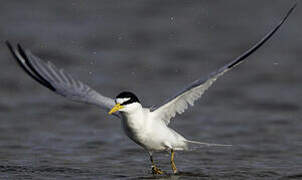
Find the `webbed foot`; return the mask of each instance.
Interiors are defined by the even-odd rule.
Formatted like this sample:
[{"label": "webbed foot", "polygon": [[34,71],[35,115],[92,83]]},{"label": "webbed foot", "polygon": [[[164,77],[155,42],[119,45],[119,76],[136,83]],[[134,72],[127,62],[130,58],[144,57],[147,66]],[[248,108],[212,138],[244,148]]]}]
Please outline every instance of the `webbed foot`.
[{"label": "webbed foot", "polygon": [[152,166],[152,174],[157,174],[161,175],[165,173],[160,169],[155,166]]}]

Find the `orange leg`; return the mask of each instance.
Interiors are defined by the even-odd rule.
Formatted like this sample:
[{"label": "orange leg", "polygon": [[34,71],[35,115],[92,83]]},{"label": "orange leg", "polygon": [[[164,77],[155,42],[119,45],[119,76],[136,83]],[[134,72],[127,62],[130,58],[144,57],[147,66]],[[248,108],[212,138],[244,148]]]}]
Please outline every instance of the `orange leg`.
[{"label": "orange leg", "polygon": [[175,153],[173,149],[171,149],[171,166],[174,174],[176,174],[178,171],[175,164],[174,159],[174,155]]},{"label": "orange leg", "polygon": [[160,174],[161,175],[165,173],[157,167],[154,162],[153,159],[152,155],[150,153],[150,160],[152,164],[152,173],[155,174]]}]

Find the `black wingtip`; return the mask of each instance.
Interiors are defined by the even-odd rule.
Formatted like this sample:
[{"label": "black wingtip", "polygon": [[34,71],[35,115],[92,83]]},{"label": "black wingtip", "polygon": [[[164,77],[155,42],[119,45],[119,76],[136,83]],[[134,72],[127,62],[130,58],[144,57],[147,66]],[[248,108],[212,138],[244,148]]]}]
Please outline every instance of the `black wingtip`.
[{"label": "black wingtip", "polygon": [[[38,73],[31,63],[21,45],[18,43],[16,48],[13,47],[9,41],[5,41],[6,44],[12,54],[20,67],[31,77],[38,82],[48,88],[53,91],[56,91],[54,87],[44,78]],[[23,59],[22,61],[18,56],[18,55],[22,57]],[[23,61],[24,59],[24,63]]]},{"label": "black wingtip", "polygon": [[297,0],[292,6],[290,9],[287,13],[282,22],[284,22],[288,17],[294,10],[297,6],[298,4]]},{"label": "black wingtip", "polygon": [[5,42],[5,43],[9,50],[13,56],[14,58],[17,62],[19,64],[18,56],[17,55],[15,51],[15,49],[12,45],[7,39]]},{"label": "black wingtip", "polygon": [[297,7],[298,3],[298,1],[295,1],[295,2],[291,8],[289,13],[291,13],[291,11],[292,11]]},{"label": "black wingtip", "polygon": [[8,48],[13,55],[14,55],[13,48],[11,44],[7,39],[5,42],[5,43]]},{"label": "black wingtip", "polygon": [[28,59],[22,47],[19,43],[17,43],[17,47],[18,51],[22,57],[26,60],[27,63],[28,61]]},{"label": "black wingtip", "polygon": [[40,83],[48,88],[53,91],[56,91],[54,87],[42,76],[39,74],[33,65],[26,53],[23,49],[20,43],[17,44],[18,51],[23,58],[24,58],[25,62],[27,65],[31,70],[39,79],[38,83],[39,81]]},{"label": "black wingtip", "polygon": [[230,69],[237,65],[241,62],[246,58],[256,51],[258,49],[274,35],[277,31],[285,22],[296,7],[298,3],[296,2],[288,11],[286,14],[275,28],[274,28],[268,33],[257,43],[251,48],[244,53],[238,57],[226,67],[229,69]]},{"label": "black wingtip", "polygon": [[10,42],[8,41],[10,40],[5,40],[5,44],[10,48],[12,47]]}]

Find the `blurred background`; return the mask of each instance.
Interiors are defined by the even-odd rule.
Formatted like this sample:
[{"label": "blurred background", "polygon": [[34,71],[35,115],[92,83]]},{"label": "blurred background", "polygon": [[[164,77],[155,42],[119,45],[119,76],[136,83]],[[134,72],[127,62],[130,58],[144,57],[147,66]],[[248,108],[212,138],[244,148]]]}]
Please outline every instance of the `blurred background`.
[{"label": "blurred background", "polygon": [[[253,1],[244,0],[210,1],[134,0],[130,1],[116,0],[23,1],[11,0],[2,0],[0,8],[0,164],[0,179],[61,179],[66,178],[79,179],[94,178],[111,179],[129,179],[152,178],[148,156],[144,151],[125,136],[122,131],[118,120],[95,107],[74,103],[56,95],[29,78],[15,62],[4,43],[5,40],[21,44],[45,60],[49,60],[105,95],[115,97],[120,91],[129,90],[136,93],[145,106],[156,105],[173,95],[195,79],[204,76],[220,67],[239,55],[259,40],[279,22],[294,2],[281,0]],[[166,178],[210,178],[215,179],[302,178],[301,102],[302,88],[302,39],[301,26],[302,8],[300,4],[285,24],[270,41],[247,59],[249,60],[223,76],[209,89],[195,106],[173,120],[171,126],[189,139],[210,143],[233,144],[231,148],[205,147],[196,151],[176,153],[176,165],[183,173],[177,176],[167,175]],[[170,171],[169,156],[160,152],[153,157],[162,169]]]}]

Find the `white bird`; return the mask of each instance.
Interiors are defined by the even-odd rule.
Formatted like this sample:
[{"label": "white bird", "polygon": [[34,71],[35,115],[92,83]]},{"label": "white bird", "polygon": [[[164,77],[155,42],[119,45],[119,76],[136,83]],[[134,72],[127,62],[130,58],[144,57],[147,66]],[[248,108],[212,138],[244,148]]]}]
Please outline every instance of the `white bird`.
[{"label": "white bird", "polygon": [[174,150],[187,150],[189,143],[205,145],[217,145],[212,144],[190,141],[169,127],[170,120],[177,114],[181,114],[187,109],[190,104],[192,107],[194,102],[201,97],[204,92],[213,84],[216,79],[239,64],[250,55],[265,43],[281,26],[292,12],[296,5],[296,3],[287,13],[285,17],[280,21],[278,25],[274,28],[253,46],[237,58],[216,71],[211,73],[208,77],[199,79],[190,84],[181,91],[160,105],[153,108],[148,108],[142,107],[139,100],[136,95],[130,92],[122,92],[113,99],[102,95],[91,88],[87,85],[76,79],[62,69],[58,69],[50,62],[46,63],[26,49],[25,51],[18,43],[17,47],[13,47],[8,41],[6,43],[14,57],[26,73],[41,84],[58,94],[72,100],[96,105],[121,119],[123,129],[127,136],[136,143],[144,148],[149,154],[152,165],[152,173],[157,174],[161,174],[165,173],[154,164],[152,154],[155,151],[166,151],[171,152],[171,166],[174,173],[178,172],[174,162]]}]

